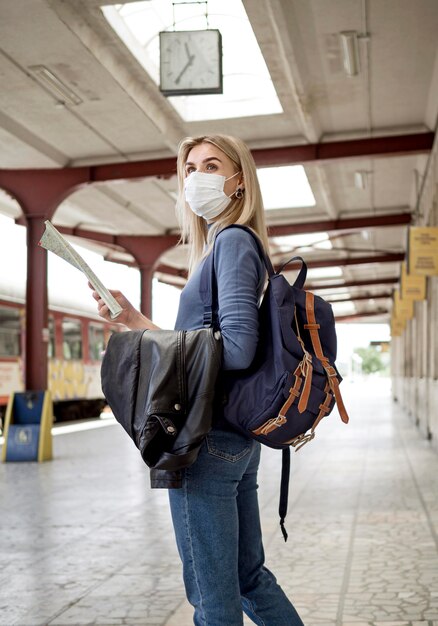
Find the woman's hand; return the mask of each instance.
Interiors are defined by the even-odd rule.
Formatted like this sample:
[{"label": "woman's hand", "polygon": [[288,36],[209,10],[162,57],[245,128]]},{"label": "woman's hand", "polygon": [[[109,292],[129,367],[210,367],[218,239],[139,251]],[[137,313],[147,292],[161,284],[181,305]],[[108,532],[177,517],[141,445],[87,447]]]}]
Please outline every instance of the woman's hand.
[{"label": "woman's hand", "polygon": [[88,285],[92,290],[92,297],[97,301],[98,314],[108,322],[123,324],[132,330],[135,329],[146,329],[151,330],[159,328],[149,319],[136,309],[123,294],[123,293],[117,290],[109,290],[118,303],[122,308],[122,312],[118,315],[116,319],[111,319],[110,312],[104,301],[94,289],[93,285],[89,281]]}]

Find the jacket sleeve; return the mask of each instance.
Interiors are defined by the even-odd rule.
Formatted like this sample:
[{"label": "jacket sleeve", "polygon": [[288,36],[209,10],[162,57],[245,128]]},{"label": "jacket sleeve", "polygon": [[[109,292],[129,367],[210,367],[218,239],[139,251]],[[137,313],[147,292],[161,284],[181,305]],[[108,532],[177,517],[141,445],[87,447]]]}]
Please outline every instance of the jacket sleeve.
[{"label": "jacket sleeve", "polygon": [[215,273],[217,282],[218,306],[218,318],[223,340],[223,369],[228,370],[244,369],[250,366],[255,354],[258,340],[258,309],[259,299],[265,276],[264,262],[260,259],[254,238],[248,233],[240,229],[228,229],[218,235],[215,243],[214,254]]}]

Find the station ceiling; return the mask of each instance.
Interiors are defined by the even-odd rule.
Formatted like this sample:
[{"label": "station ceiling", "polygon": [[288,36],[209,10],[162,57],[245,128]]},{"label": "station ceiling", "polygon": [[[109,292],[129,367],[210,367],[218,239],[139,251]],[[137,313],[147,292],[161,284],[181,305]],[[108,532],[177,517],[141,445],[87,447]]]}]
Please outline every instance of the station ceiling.
[{"label": "station ceiling", "polygon": [[[243,8],[253,30],[283,111],[272,114],[185,121],[112,27],[100,8],[103,3],[118,11],[121,4],[106,0],[0,0],[0,169],[59,168],[154,161],[159,172],[160,163],[175,157],[178,141],[188,135],[222,133],[238,135],[247,142],[262,165],[302,163],[315,199],[315,206],[278,208],[267,211],[274,261],[278,263],[294,252],[302,253],[310,264],[309,283],[332,301],[338,318],[360,315],[374,321],[387,321],[392,286],[400,275],[400,260],[406,249],[407,221],[415,222],[417,198],[429,159],[438,112],[438,2],[429,0],[243,0]],[[92,239],[92,232],[111,235],[144,235],[179,234],[174,209],[177,178],[164,170],[161,175],[95,183],[73,193],[58,208],[52,221],[57,226],[89,233],[84,243],[112,260],[132,262],[133,258],[118,246]],[[185,284],[186,251],[181,247],[167,251],[160,260],[156,275],[168,284]],[[357,74],[351,77],[345,71],[340,32],[357,32]],[[76,96],[76,102],[63,102],[39,78],[43,66]],[[20,209],[6,194],[0,192],[0,212],[19,218]],[[286,239],[295,233],[313,235],[312,239]],[[378,150],[372,140],[387,138]],[[246,65],[248,73],[253,71],[250,57]],[[172,22],[161,26],[161,30],[172,29]],[[397,149],[388,146],[398,137]],[[352,152],[348,142],[358,140]],[[135,4],[140,8],[153,0]],[[313,146],[312,155],[304,149]]]}]

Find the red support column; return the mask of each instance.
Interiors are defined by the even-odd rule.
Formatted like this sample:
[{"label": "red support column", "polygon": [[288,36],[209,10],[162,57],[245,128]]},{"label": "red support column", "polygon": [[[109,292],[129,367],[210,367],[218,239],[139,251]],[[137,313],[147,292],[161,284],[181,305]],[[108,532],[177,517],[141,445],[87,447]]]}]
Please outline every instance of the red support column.
[{"label": "red support column", "polygon": [[156,236],[133,236],[123,235],[116,238],[117,244],[122,246],[126,250],[131,253],[135,259],[140,270],[141,290],[141,312],[149,318],[152,316],[152,284],[155,268],[161,255],[167,250],[175,245],[178,241],[178,237],[170,235]]},{"label": "red support column", "polygon": [[47,251],[39,246],[38,243],[44,230],[44,220],[51,219],[59,203],[77,186],[87,182],[87,170],[62,169],[63,170],[0,170],[0,186],[10,193],[20,205],[27,227],[27,260],[25,348],[25,390],[43,390],[47,388],[48,361],[48,307],[47,284]]},{"label": "red support column", "polygon": [[47,251],[38,248],[38,243],[44,229],[43,225],[44,217],[27,215],[27,271],[26,294],[26,306],[25,369],[25,382],[26,390],[43,390],[47,388],[48,348],[48,306],[47,283]]},{"label": "red support column", "polygon": [[141,294],[141,306],[140,304],[141,311],[145,316],[151,319],[152,317],[152,284],[154,272],[154,267],[149,265],[147,266],[142,265],[144,266],[140,266]]}]

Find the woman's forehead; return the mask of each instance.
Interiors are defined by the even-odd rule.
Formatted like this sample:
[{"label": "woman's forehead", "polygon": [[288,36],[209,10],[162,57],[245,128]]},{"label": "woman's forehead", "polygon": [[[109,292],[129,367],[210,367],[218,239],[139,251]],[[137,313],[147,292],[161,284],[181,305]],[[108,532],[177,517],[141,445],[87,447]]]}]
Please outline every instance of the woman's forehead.
[{"label": "woman's forehead", "polygon": [[213,145],[209,143],[202,143],[193,147],[189,152],[187,156],[187,161],[191,162],[195,162],[202,161],[209,157],[216,157],[222,161],[222,162],[229,161],[229,159],[222,150]]}]

